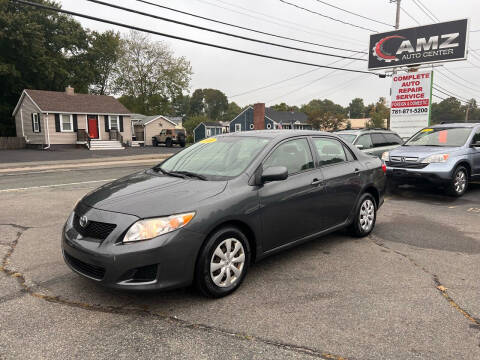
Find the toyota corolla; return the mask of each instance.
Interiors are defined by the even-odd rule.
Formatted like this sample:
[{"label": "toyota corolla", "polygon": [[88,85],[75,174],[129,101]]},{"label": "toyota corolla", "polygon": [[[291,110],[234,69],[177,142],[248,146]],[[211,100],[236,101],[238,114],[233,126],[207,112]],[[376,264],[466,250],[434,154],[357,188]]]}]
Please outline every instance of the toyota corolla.
[{"label": "toyota corolla", "polygon": [[88,194],[78,202],[65,224],[62,239],[62,250],[66,264],[75,272],[106,286],[122,289],[146,290],[175,288],[194,284],[205,295],[216,297],[225,296],[240,286],[251,263],[290,247],[343,228],[348,228],[353,235],[360,237],[368,235],[374,227],[378,208],[382,205],[385,185],[385,168],[380,159],[368,156],[332,134],[313,131],[265,130],[227,134],[203,140],[178,153],[155,167],[109,183]]}]

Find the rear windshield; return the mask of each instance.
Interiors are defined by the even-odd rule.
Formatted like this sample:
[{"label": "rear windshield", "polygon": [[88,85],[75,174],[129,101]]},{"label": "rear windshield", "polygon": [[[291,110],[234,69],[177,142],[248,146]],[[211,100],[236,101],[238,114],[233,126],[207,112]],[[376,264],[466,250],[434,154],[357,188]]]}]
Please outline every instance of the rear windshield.
[{"label": "rear windshield", "polygon": [[211,180],[218,180],[231,178],[241,174],[271,139],[256,137],[243,137],[227,136],[225,137],[211,137],[201,141],[189,147],[162,163],[161,169],[168,172],[180,172],[185,171],[195,173],[203,176]]},{"label": "rear windshield", "polygon": [[344,134],[336,133],[336,135],[337,135],[347,142],[352,144],[356,137],[356,135],[352,134]]},{"label": "rear windshield", "polygon": [[463,146],[466,142],[471,132],[471,128],[425,128],[410,138],[405,144],[405,146],[427,146],[450,147],[456,147]]}]

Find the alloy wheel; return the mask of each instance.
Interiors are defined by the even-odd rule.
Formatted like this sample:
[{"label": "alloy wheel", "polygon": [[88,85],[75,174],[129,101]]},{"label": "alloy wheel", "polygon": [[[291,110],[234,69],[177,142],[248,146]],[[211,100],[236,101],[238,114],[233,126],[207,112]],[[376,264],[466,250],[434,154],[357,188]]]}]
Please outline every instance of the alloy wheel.
[{"label": "alloy wheel", "polygon": [[241,242],[234,238],[228,238],[221,242],[216,248],[211,258],[210,265],[210,276],[215,285],[219,287],[228,287],[236,283],[240,278],[244,269],[245,259],[245,253],[244,248]]},{"label": "alloy wheel", "polygon": [[454,188],[457,194],[461,194],[465,189],[466,185],[466,173],[462,170],[461,170],[456,173],[454,183]]},{"label": "alloy wheel", "polygon": [[366,199],[362,204],[360,208],[360,218],[359,216],[360,225],[361,229],[365,232],[366,232],[370,231],[373,225],[375,217],[375,207],[372,200],[368,199]]}]

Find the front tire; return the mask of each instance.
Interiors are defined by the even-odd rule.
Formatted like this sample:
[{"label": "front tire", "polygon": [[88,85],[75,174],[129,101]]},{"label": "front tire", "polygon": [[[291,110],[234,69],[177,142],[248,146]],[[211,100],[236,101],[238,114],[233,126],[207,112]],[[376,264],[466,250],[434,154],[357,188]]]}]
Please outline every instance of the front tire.
[{"label": "front tire", "polygon": [[225,296],[230,294],[238,288],[244,279],[248,269],[250,261],[250,249],[248,241],[245,235],[240,230],[235,227],[225,227],[218,230],[209,237],[199,256],[196,267],[195,282],[196,287],[206,296],[217,298]]},{"label": "front tire", "polygon": [[158,145],[158,140],[157,139],[153,139],[152,141],[152,145],[155,147],[159,146]]},{"label": "front tire", "polygon": [[375,225],[377,208],[376,201],[370,193],[364,193],[360,198],[355,209],[355,216],[353,222],[350,226],[350,231],[353,236],[358,237],[365,237],[371,233]]},{"label": "front tire", "polygon": [[449,194],[453,196],[458,197],[462,196],[466,192],[468,185],[468,173],[467,169],[463,166],[459,166],[454,170],[452,180],[448,186],[448,190]]},{"label": "front tire", "polygon": [[166,147],[172,147],[172,140],[169,138],[167,138],[165,143],[166,145]]}]

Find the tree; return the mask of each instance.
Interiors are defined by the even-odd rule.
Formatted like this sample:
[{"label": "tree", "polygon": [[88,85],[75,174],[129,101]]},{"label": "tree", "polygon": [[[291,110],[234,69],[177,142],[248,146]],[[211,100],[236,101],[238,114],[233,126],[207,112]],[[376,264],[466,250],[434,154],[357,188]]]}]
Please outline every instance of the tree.
[{"label": "tree", "polygon": [[223,115],[221,119],[221,121],[230,121],[234,119],[238,114],[242,112],[243,109],[234,102],[230,102],[228,105],[227,110]]},{"label": "tree", "polygon": [[285,104],[287,103],[282,102],[282,103],[271,106],[269,107],[277,111],[299,111],[299,110],[298,106],[292,106]]},{"label": "tree", "polygon": [[90,88],[90,93],[103,95],[112,93],[116,67],[120,54],[121,39],[119,34],[112,31],[107,31],[103,33],[93,32],[90,35],[90,47],[88,51],[89,63],[93,69],[93,82]]},{"label": "tree", "polygon": [[209,89],[196,89],[193,93],[190,100],[190,108],[189,115],[194,116],[205,116],[211,119],[216,120],[220,120],[228,109],[228,100],[225,94],[221,91],[216,89]]},{"label": "tree", "polygon": [[465,113],[460,101],[453,97],[450,97],[438,103],[433,103],[431,110],[431,122],[435,124],[444,121],[458,121],[463,122],[465,118]]},{"label": "tree", "polygon": [[331,130],[337,130],[341,128],[346,118],[346,111],[342,106],[334,103],[330,100],[327,99],[323,100],[312,100],[307,104],[301,106],[301,111],[307,114],[309,123],[311,123],[313,128],[330,131]]},{"label": "tree", "polygon": [[364,118],[365,116],[365,106],[362,98],[354,98],[350,103],[347,109],[349,113],[349,117],[357,119],[358,118]]},{"label": "tree", "polygon": [[127,37],[123,39],[118,63],[115,84],[115,92],[124,96],[123,99],[129,99],[132,106],[129,110],[147,115],[152,115],[156,113],[167,113],[170,109],[170,101],[182,94],[184,90],[188,89],[192,73],[190,63],[183,57],[176,58],[171,50],[163,42],[152,42],[148,36],[139,32],[131,31]]},{"label": "tree", "polygon": [[[61,91],[68,85],[72,85],[79,91],[87,92],[92,78],[92,68],[86,61],[88,46],[88,37],[86,32],[79,23],[67,15],[45,10],[37,9],[6,0],[0,0],[0,135],[15,136],[15,130],[14,121],[11,116],[13,110],[23,89],[27,88],[48,90]],[[49,6],[58,7],[56,3],[46,0],[35,1]]]},{"label": "tree", "polygon": [[373,104],[370,108],[371,109],[369,113],[370,120],[367,124],[367,128],[385,128],[389,118],[390,118],[390,109],[386,105],[386,100],[384,97],[380,97],[377,103]]},{"label": "tree", "polygon": [[190,117],[185,121],[184,121],[183,125],[188,134],[192,134],[196,126],[202,122],[207,122],[212,120],[205,116],[201,115],[199,116],[194,116]]}]

